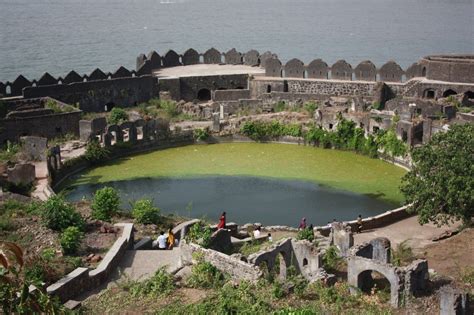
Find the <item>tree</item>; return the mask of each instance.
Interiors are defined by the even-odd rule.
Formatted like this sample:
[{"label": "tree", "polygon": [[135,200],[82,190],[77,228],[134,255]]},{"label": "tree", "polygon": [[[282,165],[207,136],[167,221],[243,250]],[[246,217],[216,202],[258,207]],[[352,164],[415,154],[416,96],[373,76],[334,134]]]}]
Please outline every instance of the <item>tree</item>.
[{"label": "tree", "polygon": [[470,124],[451,126],[449,131],[435,134],[429,143],[412,151],[413,169],[403,177],[401,189],[410,205],[408,211],[417,213],[421,224],[433,222],[439,225],[447,224],[457,218],[467,224],[471,219],[474,212],[474,125]]}]

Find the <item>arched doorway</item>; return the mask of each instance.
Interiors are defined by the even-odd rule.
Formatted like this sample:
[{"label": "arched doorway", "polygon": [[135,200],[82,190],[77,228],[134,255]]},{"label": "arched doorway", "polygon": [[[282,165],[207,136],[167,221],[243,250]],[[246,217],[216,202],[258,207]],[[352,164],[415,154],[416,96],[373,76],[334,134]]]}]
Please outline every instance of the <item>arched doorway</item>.
[{"label": "arched doorway", "polygon": [[287,277],[287,266],[285,258],[285,253],[283,252],[279,252],[275,258],[275,259],[273,267],[273,272],[278,279],[281,280],[285,280]]},{"label": "arched doorway", "polygon": [[198,91],[197,98],[200,101],[207,101],[211,100],[211,91],[208,89],[202,89]]},{"label": "arched doorway", "polygon": [[424,91],[423,96],[425,98],[430,99],[434,99],[435,97],[435,91],[431,89],[428,89]]},{"label": "arched doorway", "polygon": [[426,68],[427,67],[423,67],[422,70],[422,77],[426,77],[426,71],[427,73]]},{"label": "arched doorway", "polygon": [[108,102],[110,103],[106,103],[104,107],[104,111],[106,112],[110,112],[115,106],[116,105],[112,102]]},{"label": "arched doorway", "polygon": [[451,89],[446,90],[443,94],[443,97],[448,97],[452,95],[456,95],[457,93],[457,92]]},{"label": "arched doorway", "polygon": [[468,91],[464,93],[468,99],[474,99],[474,92],[470,91]]},{"label": "arched doorway", "polygon": [[372,270],[367,270],[360,273],[357,278],[358,288],[363,292],[368,294],[372,294],[377,293],[381,297],[384,302],[390,301],[391,295],[391,284],[387,278],[382,274],[376,271]]}]

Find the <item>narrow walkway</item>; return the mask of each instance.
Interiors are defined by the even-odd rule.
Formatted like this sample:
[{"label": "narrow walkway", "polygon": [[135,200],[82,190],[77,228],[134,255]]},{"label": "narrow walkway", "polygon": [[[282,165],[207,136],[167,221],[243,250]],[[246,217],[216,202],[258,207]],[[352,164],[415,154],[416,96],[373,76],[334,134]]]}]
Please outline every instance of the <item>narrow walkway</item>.
[{"label": "narrow walkway", "polygon": [[126,251],[114,273],[105,282],[95,289],[88,291],[75,298],[76,301],[83,301],[89,297],[98,294],[103,290],[110,288],[116,287],[118,282],[122,280],[144,280],[151,277],[160,267],[166,267],[167,272],[175,271],[180,262],[180,250],[178,246],[172,250],[130,250]]},{"label": "narrow walkway", "polygon": [[131,280],[142,280],[151,277],[160,267],[165,267],[168,272],[176,269],[180,261],[180,255],[181,253],[179,248],[175,248],[172,250],[128,250],[125,254],[119,265],[122,274],[129,278]]}]

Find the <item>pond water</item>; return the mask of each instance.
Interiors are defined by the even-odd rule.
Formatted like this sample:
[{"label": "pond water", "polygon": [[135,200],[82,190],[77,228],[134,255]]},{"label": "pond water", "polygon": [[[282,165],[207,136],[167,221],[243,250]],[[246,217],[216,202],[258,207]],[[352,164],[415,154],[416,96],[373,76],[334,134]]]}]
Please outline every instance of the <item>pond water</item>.
[{"label": "pond water", "polygon": [[228,222],[235,222],[241,224],[252,222],[260,222],[265,225],[283,225],[296,226],[302,217],[306,217],[308,224],[323,225],[335,218],[339,220],[350,220],[355,219],[359,213],[364,217],[376,215],[384,211],[394,208],[393,205],[370,196],[325,187],[309,181],[275,179],[245,176],[205,176],[201,177],[169,178],[145,178],[96,184],[88,184],[73,186],[67,197],[69,201],[77,201],[83,198],[90,198],[97,189],[106,186],[114,187],[120,191],[123,207],[129,209],[131,201],[143,198],[152,198],[155,205],[161,208],[163,213],[170,213],[197,218],[206,217],[216,222],[222,210],[227,212]]}]

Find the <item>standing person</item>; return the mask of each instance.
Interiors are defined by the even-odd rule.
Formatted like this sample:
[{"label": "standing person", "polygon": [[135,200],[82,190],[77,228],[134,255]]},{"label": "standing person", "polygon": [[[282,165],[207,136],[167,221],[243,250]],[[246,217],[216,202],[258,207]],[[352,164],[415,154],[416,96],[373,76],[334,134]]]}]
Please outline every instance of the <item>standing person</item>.
[{"label": "standing person", "polygon": [[175,239],[174,235],[172,231],[172,230],[171,226],[168,231],[168,235],[167,240],[168,249],[173,249],[175,243]]},{"label": "standing person", "polygon": [[306,219],[304,216],[300,222],[298,229],[305,229],[306,227]]},{"label": "standing person", "polygon": [[361,233],[362,229],[362,218],[360,214],[359,213],[357,220],[357,233]]},{"label": "standing person", "polygon": [[271,242],[273,241],[271,233],[268,233],[268,241]]},{"label": "standing person", "polygon": [[219,221],[219,225],[218,223],[217,229],[221,229],[225,228],[226,224],[226,212],[224,211],[221,215]]}]

